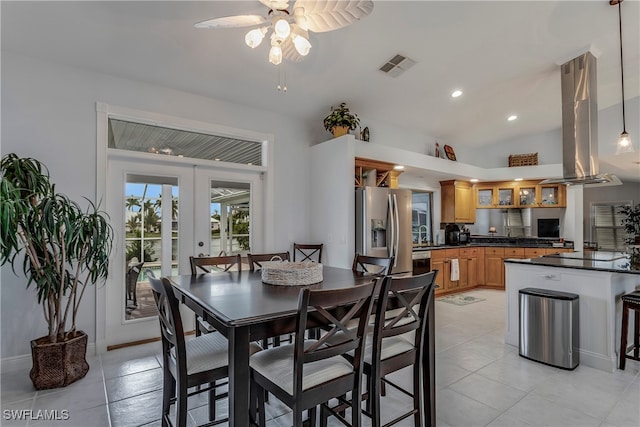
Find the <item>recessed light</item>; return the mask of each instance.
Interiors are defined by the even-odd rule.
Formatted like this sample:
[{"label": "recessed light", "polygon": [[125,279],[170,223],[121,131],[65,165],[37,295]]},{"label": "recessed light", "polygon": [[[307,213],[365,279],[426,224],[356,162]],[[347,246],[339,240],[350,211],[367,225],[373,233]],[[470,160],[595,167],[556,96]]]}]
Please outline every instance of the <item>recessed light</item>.
[{"label": "recessed light", "polygon": [[394,170],[403,170],[404,168],[404,166],[402,165],[395,165],[394,168]]},{"label": "recessed light", "polygon": [[516,115],[511,115],[506,119],[509,121],[513,121],[517,119],[519,117]]},{"label": "recessed light", "polygon": [[456,90],[452,92],[451,97],[456,98],[461,96],[462,95],[462,91],[460,90]]},{"label": "recessed light", "polygon": [[473,178],[475,179],[470,179],[470,182],[479,182],[479,179],[477,179]]},{"label": "recessed light", "polygon": [[514,181],[521,181],[524,179],[522,178],[518,178],[514,179]]},{"label": "recessed light", "polygon": [[220,161],[222,159],[218,158],[213,159],[216,161]]}]

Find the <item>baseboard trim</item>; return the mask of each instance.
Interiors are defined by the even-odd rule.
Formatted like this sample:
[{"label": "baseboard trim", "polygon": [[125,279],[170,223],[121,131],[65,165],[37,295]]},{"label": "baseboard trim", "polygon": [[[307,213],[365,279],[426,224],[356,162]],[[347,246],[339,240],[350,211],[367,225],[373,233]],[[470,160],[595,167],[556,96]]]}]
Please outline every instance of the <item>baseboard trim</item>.
[{"label": "baseboard trim", "polygon": [[[32,356],[30,353],[21,355],[4,358],[0,360],[1,372],[3,373],[10,372],[18,370],[30,369],[32,366]],[[88,343],[86,352],[87,356],[95,355],[96,348],[95,343]]]}]

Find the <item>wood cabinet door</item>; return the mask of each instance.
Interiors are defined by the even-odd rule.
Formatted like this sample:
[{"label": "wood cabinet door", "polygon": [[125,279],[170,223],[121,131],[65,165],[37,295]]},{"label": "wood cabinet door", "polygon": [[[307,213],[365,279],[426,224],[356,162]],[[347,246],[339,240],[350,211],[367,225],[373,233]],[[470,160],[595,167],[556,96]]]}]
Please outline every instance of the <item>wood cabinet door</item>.
[{"label": "wood cabinet door", "polygon": [[457,185],[455,189],[455,218],[456,222],[475,223],[475,207],[473,189],[469,186],[459,186]]},{"label": "wood cabinet door", "polygon": [[478,257],[471,257],[467,259],[467,287],[474,287],[478,285]]},{"label": "wood cabinet door", "polygon": [[439,270],[436,279],[436,283],[440,287],[436,289],[436,293],[441,293],[445,291],[445,276],[446,278],[444,259],[436,259],[432,258],[431,263],[431,270]]},{"label": "wood cabinet door", "polygon": [[465,288],[469,286],[468,276],[469,274],[469,267],[468,258],[462,256],[459,260],[459,280],[457,284],[457,288]]},{"label": "wood cabinet door", "polygon": [[488,254],[485,258],[485,284],[488,286],[493,286],[504,287],[504,273],[503,260],[502,256]]},{"label": "wood cabinet door", "polygon": [[478,186],[476,189],[476,208],[492,208],[496,205],[495,196],[495,187],[484,187]]}]

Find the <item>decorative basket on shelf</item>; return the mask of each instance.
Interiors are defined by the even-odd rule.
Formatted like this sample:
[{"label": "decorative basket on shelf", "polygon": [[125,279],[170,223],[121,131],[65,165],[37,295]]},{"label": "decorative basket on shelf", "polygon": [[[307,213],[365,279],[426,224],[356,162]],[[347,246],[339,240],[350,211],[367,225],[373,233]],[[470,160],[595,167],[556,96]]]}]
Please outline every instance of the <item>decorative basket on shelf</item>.
[{"label": "decorative basket on shelf", "polygon": [[322,268],[322,263],[305,261],[305,262],[274,261],[262,262],[261,274],[262,282],[273,285],[292,286],[301,286],[319,283],[323,281]]},{"label": "decorative basket on shelf", "polygon": [[509,167],[528,166],[538,165],[538,153],[532,153],[528,154],[509,155],[508,159]]}]

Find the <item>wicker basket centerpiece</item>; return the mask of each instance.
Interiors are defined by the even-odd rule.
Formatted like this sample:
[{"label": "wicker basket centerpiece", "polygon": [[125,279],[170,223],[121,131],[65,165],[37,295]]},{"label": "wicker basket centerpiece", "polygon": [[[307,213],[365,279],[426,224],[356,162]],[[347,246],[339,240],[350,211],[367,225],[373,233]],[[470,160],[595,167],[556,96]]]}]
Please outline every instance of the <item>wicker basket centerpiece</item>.
[{"label": "wicker basket centerpiece", "polygon": [[301,286],[315,284],[323,281],[322,270],[322,263],[304,261],[306,262],[272,261],[263,262],[261,272],[262,282],[273,285],[292,286]]}]

